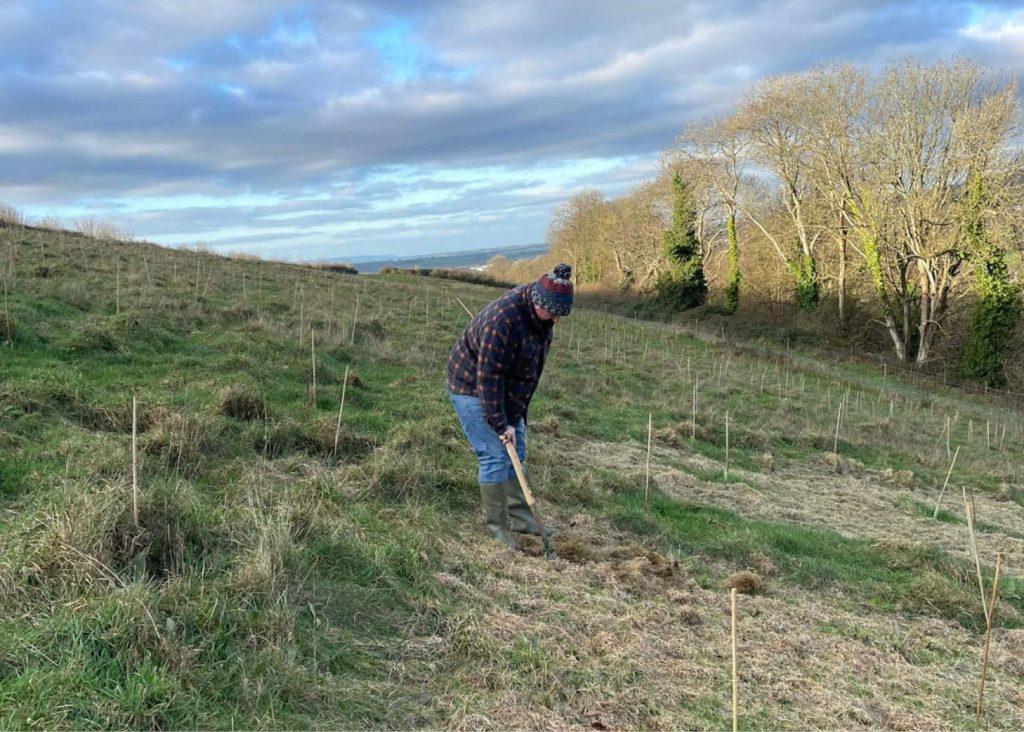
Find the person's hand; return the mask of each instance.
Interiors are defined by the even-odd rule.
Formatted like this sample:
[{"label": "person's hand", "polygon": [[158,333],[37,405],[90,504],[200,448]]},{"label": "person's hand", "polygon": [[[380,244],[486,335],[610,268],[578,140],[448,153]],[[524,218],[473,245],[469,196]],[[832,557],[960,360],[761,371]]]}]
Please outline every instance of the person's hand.
[{"label": "person's hand", "polygon": [[499,438],[503,444],[510,445],[514,447],[516,446],[516,435],[514,427],[509,425],[499,434]]}]

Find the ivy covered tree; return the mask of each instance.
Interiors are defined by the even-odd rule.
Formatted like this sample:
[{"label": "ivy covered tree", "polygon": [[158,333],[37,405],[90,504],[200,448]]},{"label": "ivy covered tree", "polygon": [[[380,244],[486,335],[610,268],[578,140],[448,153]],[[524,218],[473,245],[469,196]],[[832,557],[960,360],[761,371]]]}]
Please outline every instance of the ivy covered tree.
[{"label": "ivy covered tree", "polygon": [[666,271],[661,274],[657,283],[658,294],[675,309],[684,310],[704,304],[708,289],[704,273],[701,247],[696,231],[696,209],[691,188],[677,171],[672,180],[673,204],[672,227],[664,233],[665,255],[668,266]]},{"label": "ivy covered tree", "polygon": [[737,310],[740,298],[741,274],[739,268],[739,255],[735,216],[735,210],[730,210],[726,222],[726,229],[728,245],[729,278],[725,287],[723,309],[726,314],[733,314]]},{"label": "ivy covered tree", "polygon": [[1021,290],[1012,280],[1004,249],[990,240],[986,231],[984,219],[986,192],[983,178],[975,173],[969,181],[963,212],[962,235],[964,254],[974,265],[973,287],[977,298],[972,316],[968,337],[960,362],[960,374],[964,378],[994,387],[1005,386],[1004,362],[1013,332],[1021,315]]}]

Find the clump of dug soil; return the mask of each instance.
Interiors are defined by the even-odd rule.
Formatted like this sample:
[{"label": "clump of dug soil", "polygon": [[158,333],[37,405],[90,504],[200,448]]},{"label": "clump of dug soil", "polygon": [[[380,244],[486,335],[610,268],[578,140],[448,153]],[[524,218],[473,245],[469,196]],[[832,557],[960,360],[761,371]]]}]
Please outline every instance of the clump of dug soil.
[{"label": "clump of dug soil", "polygon": [[726,589],[736,589],[738,593],[749,594],[759,592],[763,590],[763,582],[758,575],[750,571],[744,570],[728,576],[724,582]]},{"label": "clump of dug soil", "polygon": [[[614,544],[604,544],[592,533],[588,533],[575,528],[566,528],[551,537],[550,544],[558,559],[577,564],[594,564],[597,572],[610,575],[618,581],[635,589],[646,592],[658,592],[663,584],[680,584],[683,579],[683,572],[678,560],[658,554],[634,543]],[[517,542],[525,555],[537,557],[543,556],[543,548],[538,536],[517,536]]]}]

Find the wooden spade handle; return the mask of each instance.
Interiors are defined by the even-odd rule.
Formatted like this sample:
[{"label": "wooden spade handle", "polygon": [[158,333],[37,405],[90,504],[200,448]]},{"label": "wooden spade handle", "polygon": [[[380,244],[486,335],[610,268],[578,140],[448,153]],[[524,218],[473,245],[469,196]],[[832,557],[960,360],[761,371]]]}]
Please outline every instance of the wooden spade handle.
[{"label": "wooden spade handle", "polygon": [[535,500],[527,484],[521,463],[515,448],[509,441],[504,444],[511,460],[518,480],[523,491],[524,497],[532,511],[535,507]]}]

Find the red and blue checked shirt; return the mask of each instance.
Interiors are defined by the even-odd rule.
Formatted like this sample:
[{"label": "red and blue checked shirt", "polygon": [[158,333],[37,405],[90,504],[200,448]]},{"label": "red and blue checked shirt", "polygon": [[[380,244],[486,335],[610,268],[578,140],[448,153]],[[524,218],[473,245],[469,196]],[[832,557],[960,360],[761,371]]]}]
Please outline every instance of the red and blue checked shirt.
[{"label": "red and blue checked shirt", "polygon": [[451,393],[479,397],[486,420],[496,432],[502,432],[509,424],[516,425],[521,417],[525,419],[529,404],[540,378],[552,339],[552,326],[538,319],[530,301],[528,284],[513,289],[487,306],[471,320],[452,349],[446,366],[446,387]]}]

